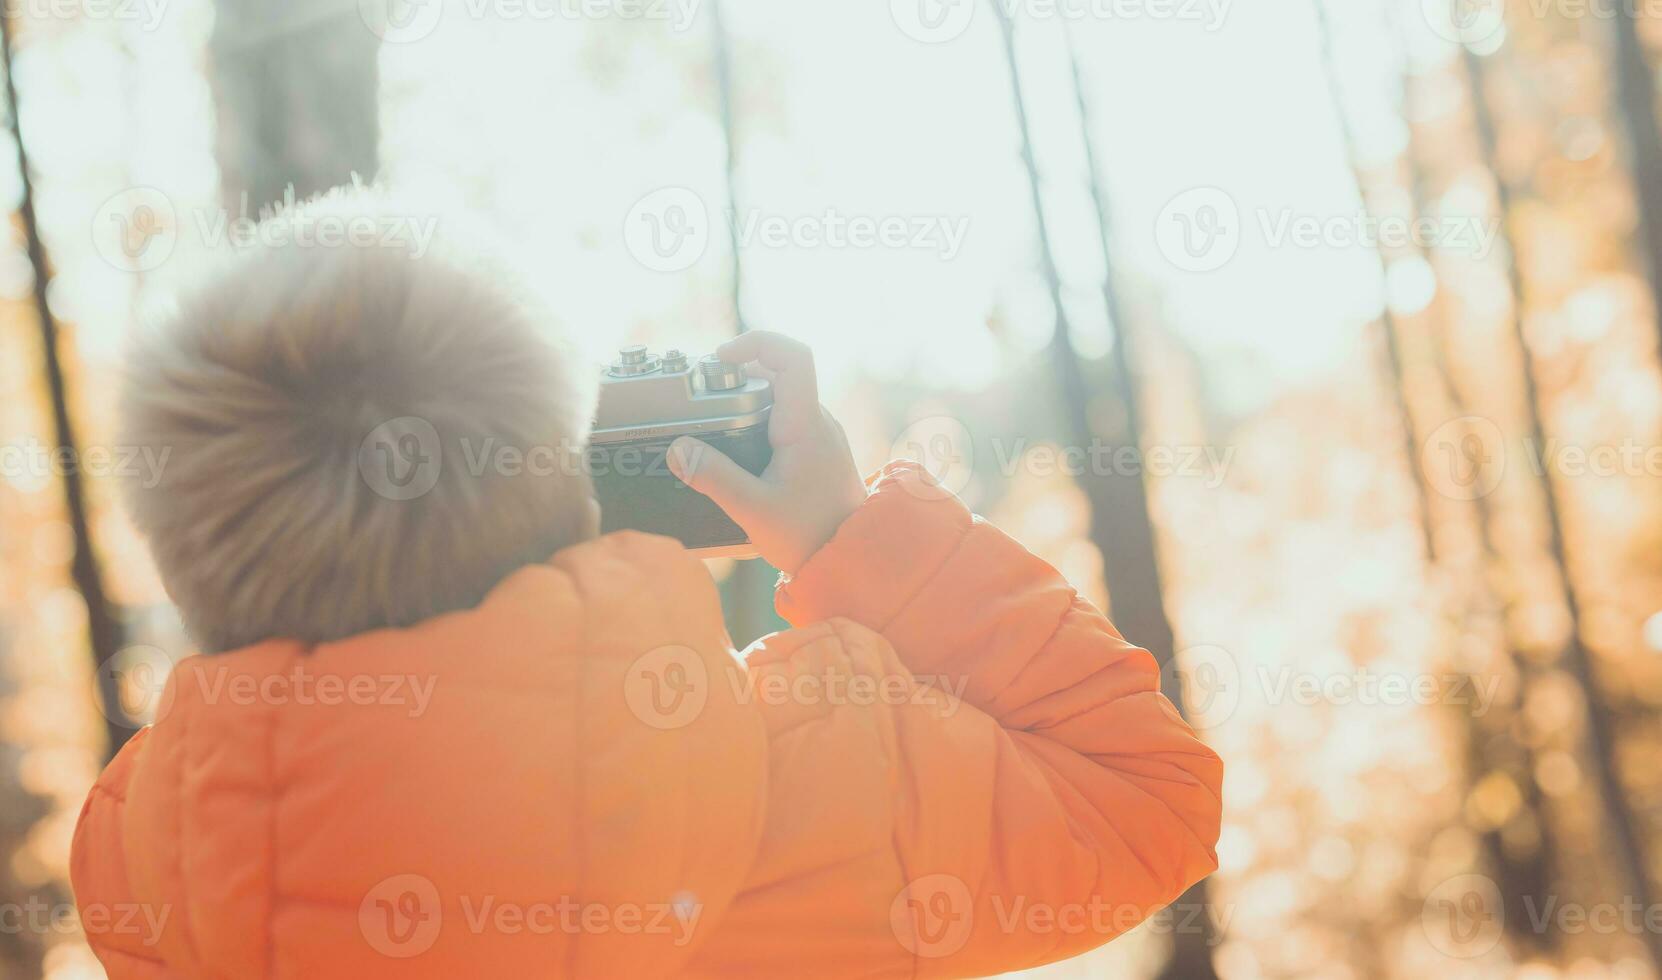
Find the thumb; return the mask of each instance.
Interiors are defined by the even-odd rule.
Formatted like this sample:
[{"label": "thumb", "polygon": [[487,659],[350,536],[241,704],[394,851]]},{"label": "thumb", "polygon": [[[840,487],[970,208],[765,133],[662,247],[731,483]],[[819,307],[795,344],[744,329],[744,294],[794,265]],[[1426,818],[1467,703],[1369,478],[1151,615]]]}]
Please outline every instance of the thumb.
[{"label": "thumb", "polygon": [[765,484],[718,449],[693,437],[680,437],[670,445],[667,456],[670,471],[684,483],[709,498],[731,517],[742,525],[761,510],[764,502]]}]

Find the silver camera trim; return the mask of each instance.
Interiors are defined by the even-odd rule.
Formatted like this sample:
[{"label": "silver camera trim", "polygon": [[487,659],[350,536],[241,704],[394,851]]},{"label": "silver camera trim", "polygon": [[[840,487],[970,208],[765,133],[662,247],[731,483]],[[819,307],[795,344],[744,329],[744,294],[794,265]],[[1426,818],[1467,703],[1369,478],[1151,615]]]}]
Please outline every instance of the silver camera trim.
[{"label": "silver camera trim", "polygon": [[[672,350],[662,360],[638,345],[621,351],[619,361],[601,372],[600,391],[589,443],[598,446],[740,430],[768,423],[773,401],[772,386],[767,380],[747,377],[741,365],[719,364],[712,355],[697,360]],[[712,374],[735,384],[727,388],[710,388]],[[609,389],[615,396],[608,401]],[[673,369],[663,365],[681,365]]]},{"label": "silver camera trim", "polygon": [[771,404],[757,411],[735,416],[719,417],[680,423],[669,423],[628,426],[593,430],[590,437],[590,445],[607,445],[619,443],[670,438],[682,435],[691,435],[739,430],[767,422],[771,413]]}]

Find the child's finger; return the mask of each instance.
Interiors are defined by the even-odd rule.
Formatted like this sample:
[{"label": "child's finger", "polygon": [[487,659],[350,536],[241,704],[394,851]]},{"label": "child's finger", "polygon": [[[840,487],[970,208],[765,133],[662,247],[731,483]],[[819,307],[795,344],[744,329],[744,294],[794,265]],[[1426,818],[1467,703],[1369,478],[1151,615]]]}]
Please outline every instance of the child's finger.
[{"label": "child's finger", "polygon": [[767,487],[759,478],[744,469],[719,450],[695,438],[682,436],[671,444],[667,455],[670,471],[685,484],[708,497],[738,523],[748,531],[747,522],[762,511]]},{"label": "child's finger", "polygon": [[804,343],[783,335],[766,331],[750,331],[718,347],[717,353],[724,361],[742,363],[756,361],[773,373],[774,401],[774,424],[786,433],[801,434],[820,410],[815,366],[811,350]]}]

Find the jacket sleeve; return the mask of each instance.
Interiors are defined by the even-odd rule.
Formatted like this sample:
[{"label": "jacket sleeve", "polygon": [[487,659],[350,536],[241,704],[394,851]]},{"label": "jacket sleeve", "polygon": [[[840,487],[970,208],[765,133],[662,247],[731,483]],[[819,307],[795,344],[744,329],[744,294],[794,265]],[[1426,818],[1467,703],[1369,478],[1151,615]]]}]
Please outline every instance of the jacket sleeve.
[{"label": "jacket sleeve", "polygon": [[896,904],[895,929],[916,926],[908,943],[920,974],[963,975],[1017,969],[1078,954],[1132,927],[1216,868],[1215,846],[1220,828],[1222,765],[1159,691],[1159,671],[1152,655],[1128,642],[1052,568],[940,489],[917,464],[895,462],[871,479],[869,499],[777,594],[777,609],[795,626],[842,618],[876,632],[918,683],[955,696],[967,708],[951,717],[902,711],[896,727],[903,801],[894,835],[909,890]]},{"label": "jacket sleeve", "polygon": [[148,906],[137,899],[129,882],[123,840],[123,821],[128,781],[143,752],[150,728],[143,728],[126,743],[96,781],[83,806],[74,834],[70,858],[70,874],[78,913],[86,940],[112,980],[161,980],[171,975],[156,948],[160,926],[165,922],[169,909]]}]

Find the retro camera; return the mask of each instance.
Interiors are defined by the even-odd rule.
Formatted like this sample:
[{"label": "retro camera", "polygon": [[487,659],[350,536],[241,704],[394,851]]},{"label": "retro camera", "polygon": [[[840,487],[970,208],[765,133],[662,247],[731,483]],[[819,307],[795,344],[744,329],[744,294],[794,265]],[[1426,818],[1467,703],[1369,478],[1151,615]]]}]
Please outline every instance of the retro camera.
[{"label": "retro camera", "polygon": [[668,469],[667,449],[676,438],[690,435],[716,448],[751,473],[760,474],[771,460],[768,426],[773,400],[772,386],[766,380],[748,377],[743,367],[709,355],[695,361],[675,348],[657,356],[641,345],[622,348],[618,360],[603,371],[597,412],[587,459],[601,510],[603,532],[632,529],[674,537],[703,557],[756,555],[745,532],[710,499],[677,480]]}]

